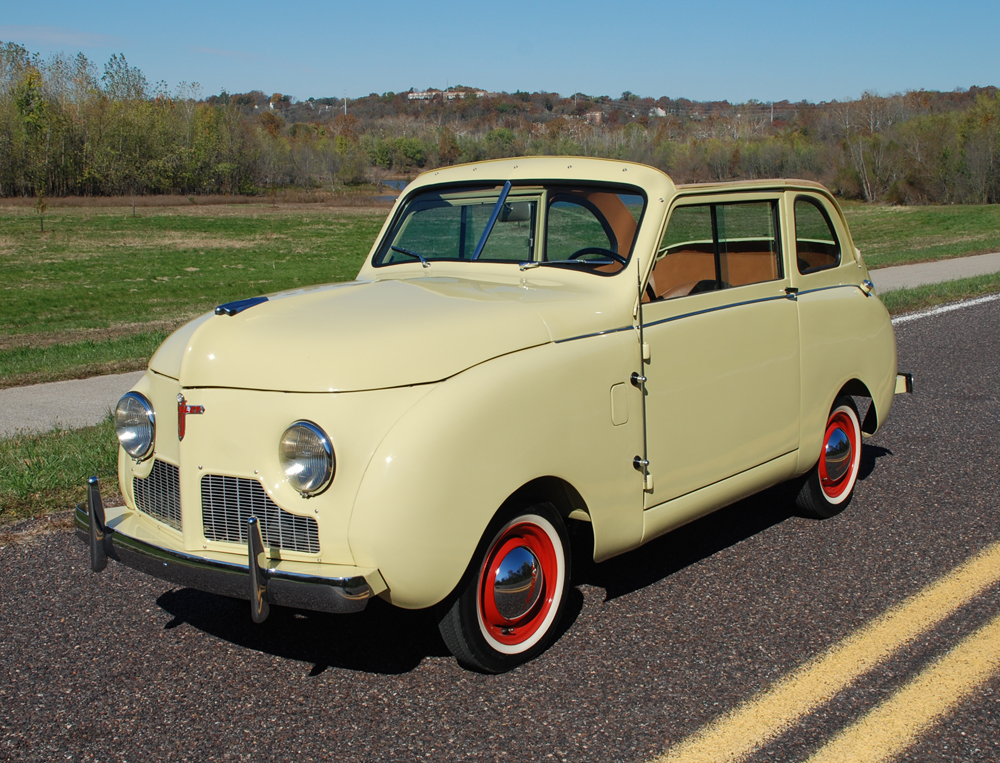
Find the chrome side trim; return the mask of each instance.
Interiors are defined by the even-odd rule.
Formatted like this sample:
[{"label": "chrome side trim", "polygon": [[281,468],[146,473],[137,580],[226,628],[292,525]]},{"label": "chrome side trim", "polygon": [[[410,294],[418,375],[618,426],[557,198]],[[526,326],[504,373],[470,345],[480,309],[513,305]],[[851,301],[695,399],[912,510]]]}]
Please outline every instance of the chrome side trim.
[{"label": "chrome side trim", "polygon": [[[90,545],[92,568],[98,572],[105,568],[98,562],[110,558],[124,565],[171,583],[208,592],[246,600],[252,591],[249,565],[212,560],[158,547],[106,527],[96,477],[88,486],[88,507],[77,506],[73,515],[78,537]],[[363,575],[331,578],[284,571],[258,565],[258,574],[266,580],[266,604],[334,613],[350,613],[363,610],[374,591]]]},{"label": "chrome side trim", "polygon": [[[787,294],[782,294],[774,296],[756,299],[722,305],[667,318],[649,322],[645,324],[646,328],[687,318],[742,306],[748,305],[788,299]],[[799,292],[800,295],[805,292]]]},{"label": "chrome side trim", "polygon": [[[782,294],[776,296],[738,302],[705,309],[644,323],[646,328],[699,315],[742,306],[779,300],[786,300],[790,298],[790,294]],[[636,329],[633,325],[619,328],[585,334],[555,341],[556,344]],[[794,292],[795,297],[801,297],[811,293],[843,288],[862,289],[858,284],[840,284],[835,286],[822,287]]]},{"label": "chrome side trim", "polygon": [[801,291],[798,293],[800,297],[807,294],[820,292],[829,290],[846,288],[851,289],[860,289],[865,296],[872,296],[866,292],[862,285],[856,284],[839,284],[833,286],[819,287]]},{"label": "chrome side trim", "polygon": [[634,330],[634,326],[625,326],[623,327],[595,332],[563,339],[555,340],[554,344],[559,344],[572,341],[617,333]]}]

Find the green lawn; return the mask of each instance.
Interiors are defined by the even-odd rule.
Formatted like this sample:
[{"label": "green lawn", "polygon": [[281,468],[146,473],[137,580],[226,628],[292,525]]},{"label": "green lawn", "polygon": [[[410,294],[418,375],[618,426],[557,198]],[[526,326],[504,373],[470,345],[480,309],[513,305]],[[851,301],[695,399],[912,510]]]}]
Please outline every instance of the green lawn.
[{"label": "green lawn", "polygon": [[1000,292],[1000,273],[996,273],[908,289],[895,290],[879,295],[891,314],[896,315],[938,305]]},{"label": "green lawn", "polygon": [[73,430],[60,430],[43,434],[23,435],[0,439],[0,526],[16,520],[65,510],[86,499],[86,479],[94,474],[101,479],[105,499],[117,496],[117,440],[111,415],[97,426]]},{"label": "green lawn", "polygon": [[843,207],[857,247],[861,250],[867,265],[872,268],[1000,251],[1000,205],[972,205],[901,207],[845,203]]},{"label": "green lawn", "polygon": [[384,211],[365,212],[315,209],[289,211],[241,207],[144,209],[134,218],[124,210],[59,209],[46,215],[46,233],[39,233],[37,217],[22,210],[0,209],[0,279],[6,293],[0,319],[3,333],[50,333],[191,317],[221,302],[309,284],[353,279],[384,218]]},{"label": "green lawn", "polygon": [[37,216],[23,208],[0,207],[0,280],[4,294],[0,304],[0,387],[140,368],[169,331],[220,303],[311,284],[350,280],[356,274],[386,215],[385,209],[332,208],[313,205],[284,208],[239,206],[144,208],[133,218],[130,209],[58,208],[46,214],[46,231],[40,233]]}]

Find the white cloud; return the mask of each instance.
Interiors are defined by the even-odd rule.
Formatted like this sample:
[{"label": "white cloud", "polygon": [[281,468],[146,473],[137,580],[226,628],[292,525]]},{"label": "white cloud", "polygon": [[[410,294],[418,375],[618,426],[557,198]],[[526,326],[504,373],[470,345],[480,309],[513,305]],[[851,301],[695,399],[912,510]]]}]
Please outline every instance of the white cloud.
[{"label": "white cloud", "polygon": [[19,25],[0,25],[0,39],[20,44],[31,43],[54,47],[88,48],[93,47],[117,47],[124,42],[121,38],[109,35],[92,33],[81,30],[59,27]]}]

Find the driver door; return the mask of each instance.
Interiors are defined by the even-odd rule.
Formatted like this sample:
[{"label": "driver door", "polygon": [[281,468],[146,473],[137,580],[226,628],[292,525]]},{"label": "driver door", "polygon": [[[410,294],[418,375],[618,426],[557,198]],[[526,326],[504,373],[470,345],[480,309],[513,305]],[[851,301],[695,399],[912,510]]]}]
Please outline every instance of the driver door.
[{"label": "driver door", "polygon": [[765,463],[798,448],[800,381],[798,315],[794,295],[785,292],[790,282],[782,267],[779,194],[742,196],[684,201],[673,210],[647,287],[643,307],[644,340],[650,349],[646,368],[648,461],[654,489],[645,493],[644,507],[648,509]]}]

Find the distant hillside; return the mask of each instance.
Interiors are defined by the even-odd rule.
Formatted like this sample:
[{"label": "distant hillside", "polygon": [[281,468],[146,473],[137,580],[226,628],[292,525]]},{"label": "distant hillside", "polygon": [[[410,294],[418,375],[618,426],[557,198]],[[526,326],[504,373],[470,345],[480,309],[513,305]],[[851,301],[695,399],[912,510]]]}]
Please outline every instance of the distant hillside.
[{"label": "distant hillside", "polygon": [[163,83],[151,87],[142,72],[115,55],[100,70],[81,54],[43,59],[14,43],[0,44],[0,196],[190,193],[259,193],[273,187],[336,188],[454,163],[525,154],[588,155],[634,160],[662,168],[679,182],[797,175],[822,181],[844,197],[905,203],[996,203],[1000,198],[1000,94],[995,86],[950,92],[916,91],[888,96],[866,93],[856,100],[824,103],[698,102],[681,98],[643,97],[627,92],[618,97],[538,92],[493,93],[470,87],[374,94],[359,99],[307,98],[259,92],[202,96],[195,85],[169,92]]}]

